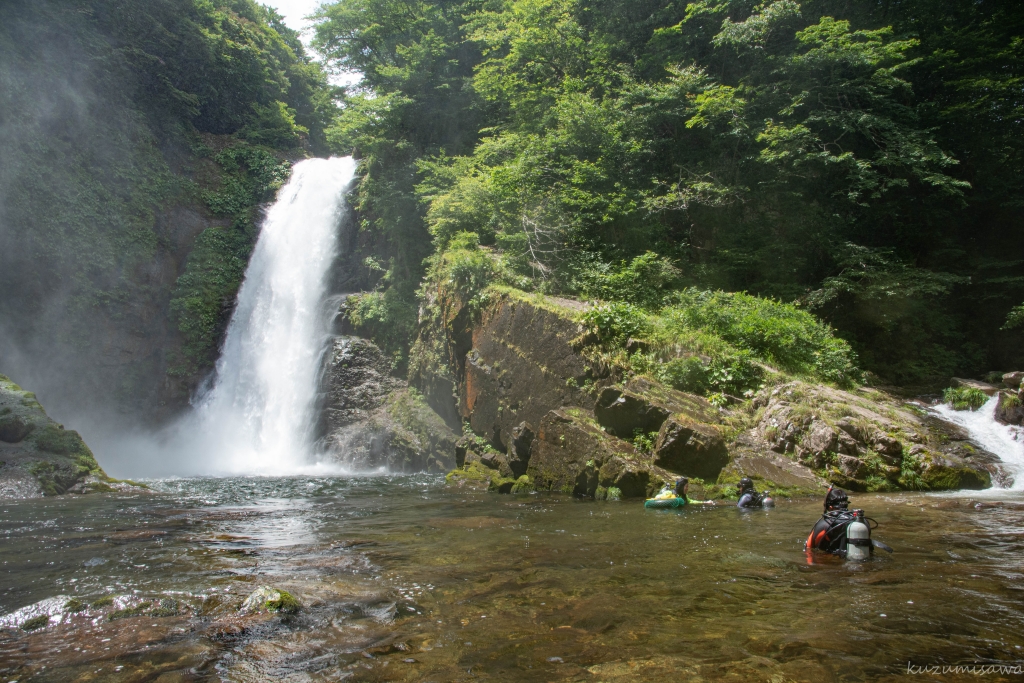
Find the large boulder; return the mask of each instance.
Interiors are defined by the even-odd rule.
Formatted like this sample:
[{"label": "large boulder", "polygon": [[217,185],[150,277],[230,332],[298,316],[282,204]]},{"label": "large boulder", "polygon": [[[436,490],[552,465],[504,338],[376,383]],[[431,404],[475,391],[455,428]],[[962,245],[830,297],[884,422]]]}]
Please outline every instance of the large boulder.
[{"label": "large boulder", "polygon": [[997,386],[981,381],[977,380],[953,377],[951,380],[951,386],[958,388],[962,388],[977,389],[989,396],[994,396],[998,390]]},{"label": "large boulder", "polygon": [[595,417],[607,432],[624,439],[631,439],[637,434],[657,433],[670,415],[671,411],[641,395],[618,387],[608,387],[602,391],[594,408]]},{"label": "large boulder", "polygon": [[657,434],[653,450],[654,464],[672,472],[713,482],[729,461],[729,453],[718,424],[720,420],[717,410],[701,397],[674,390],[652,380],[635,377],[623,386],[606,387],[600,394],[594,409],[596,420],[607,432],[625,439],[631,439],[638,435]]},{"label": "large boulder", "polygon": [[731,461],[718,477],[719,485],[735,485],[743,476],[755,480],[758,490],[768,489],[777,494],[792,495],[818,494],[824,489],[825,481],[810,468],[786,455],[779,454],[767,448],[765,442],[757,436],[756,432],[750,431],[741,434],[730,445]]},{"label": "large boulder", "polygon": [[583,305],[578,302],[548,298],[537,299],[506,294],[498,297],[482,314],[471,330],[471,347],[463,357],[454,360],[462,366],[455,369],[459,377],[459,412],[475,433],[487,439],[496,450],[507,453],[515,437],[513,432],[524,425],[535,433],[541,420],[549,411],[564,406],[593,409],[596,395],[589,389],[609,382],[608,373],[587,360],[574,349],[573,342],[582,330],[575,317]]},{"label": "large boulder", "polygon": [[534,440],[527,474],[536,489],[543,490],[555,490],[583,497],[641,497],[650,495],[664,484],[675,479],[672,474],[654,464],[652,456],[640,452],[629,443],[606,433],[595,420],[591,411],[577,409],[552,410],[541,419],[537,436]]},{"label": "large boulder", "polygon": [[772,451],[792,457],[819,477],[855,491],[873,490],[975,488],[984,485],[999,473],[996,457],[968,443],[965,433],[922,412],[908,409],[903,403],[877,390],[866,388],[848,391],[800,382],[791,382],[762,391],[752,402],[760,411],[755,427],[744,437],[751,441],[761,441]]},{"label": "large boulder", "polygon": [[1024,379],[1024,372],[1018,371],[1007,373],[1002,375],[1002,383],[1008,387],[1016,389],[1020,387],[1022,382]]},{"label": "large boulder", "polygon": [[7,377],[0,375],[0,498],[23,498],[107,489],[107,479],[90,450],[76,431],[66,429],[49,418],[32,393],[25,391]]},{"label": "large boulder", "polygon": [[999,397],[995,412],[995,419],[1001,423],[1013,425],[1019,425],[1024,424],[1024,404],[1018,394],[1004,391],[999,393]]},{"label": "large boulder", "polygon": [[320,429],[320,443],[337,460],[354,469],[373,469],[384,467],[392,471],[408,472],[425,471],[444,472],[454,467],[457,437],[442,418],[429,406],[422,396],[403,381],[390,375],[391,364],[376,345],[366,340],[353,337],[338,337],[325,361],[322,383]]},{"label": "large boulder", "polygon": [[707,481],[715,481],[723,469],[729,462],[729,454],[722,434],[716,426],[695,420],[684,413],[677,413],[670,416],[661,426],[653,451],[656,465],[670,471],[692,477],[697,477]]}]

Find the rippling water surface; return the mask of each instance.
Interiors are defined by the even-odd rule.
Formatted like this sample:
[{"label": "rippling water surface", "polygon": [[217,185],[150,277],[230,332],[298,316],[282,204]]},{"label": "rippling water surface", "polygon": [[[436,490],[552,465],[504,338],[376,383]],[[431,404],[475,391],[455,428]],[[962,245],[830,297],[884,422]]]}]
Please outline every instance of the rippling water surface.
[{"label": "rippling water surface", "polygon": [[[848,681],[905,680],[907,663],[930,665],[994,662],[1016,666],[1024,657],[1024,566],[1024,500],[912,495],[856,495],[853,502],[881,523],[875,535],[897,551],[859,566],[828,559],[810,565],[800,546],[820,511],[819,501],[781,502],[776,510],[745,513],[729,507],[646,512],[638,502],[588,502],[557,495],[510,496],[447,490],[439,477],[379,476],[361,478],[191,479],[153,482],[153,494],[110,494],[3,503],[0,531],[0,680],[5,681],[560,681]],[[297,615],[240,614],[238,607],[261,584],[290,591],[304,607]],[[949,674],[934,680],[978,680],[978,676]],[[983,680],[1020,680],[1020,676],[987,675]]]}]

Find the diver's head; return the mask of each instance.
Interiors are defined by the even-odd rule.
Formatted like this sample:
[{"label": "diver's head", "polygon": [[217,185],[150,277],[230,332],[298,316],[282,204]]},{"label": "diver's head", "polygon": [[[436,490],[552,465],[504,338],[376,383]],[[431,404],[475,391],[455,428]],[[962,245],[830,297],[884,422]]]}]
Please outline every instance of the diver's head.
[{"label": "diver's head", "polygon": [[832,510],[847,510],[849,503],[847,495],[842,489],[830,488],[826,496],[824,506],[826,512]]},{"label": "diver's head", "polygon": [[751,478],[745,477],[740,480],[739,485],[739,492],[741,496],[745,492],[754,490],[754,484]]},{"label": "diver's head", "polygon": [[678,496],[683,496],[686,494],[686,490],[688,486],[689,481],[687,477],[681,477],[676,480],[675,485],[675,491]]}]

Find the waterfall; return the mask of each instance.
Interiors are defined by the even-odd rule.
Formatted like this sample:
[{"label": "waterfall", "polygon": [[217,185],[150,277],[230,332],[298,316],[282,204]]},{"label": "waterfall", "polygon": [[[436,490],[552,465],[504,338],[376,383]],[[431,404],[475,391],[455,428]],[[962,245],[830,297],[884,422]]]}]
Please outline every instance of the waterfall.
[{"label": "waterfall", "polygon": [[196,412],[179,433],[192,442],[190,454],[183,454],[183,460],[194,460],[190,469],[209,474],[290,474],[310,466],[319,363],[329,340],[329,315],[325,312],[330,270],[338,254],[339,230],[344,211],[344,193],[354,177],[357,163],[351,158],[308,159],[295,164],[290,178],[266,216],[241,288],[211,387],[196,402]]},{"label": "waterfall", "polygon": [[965,429],[972,440],[1001,459],[1007,472],[1014,479],[1010,490],[1019,491],[1024,490],[1024,432],[1021,428],[1003,424],[995,420],[995,412],[998,401],[998,395],[992,397],[976,411],[958,411],[945,404],[940,404],[930,407],[931,411],[944,420],[960,426]]}]

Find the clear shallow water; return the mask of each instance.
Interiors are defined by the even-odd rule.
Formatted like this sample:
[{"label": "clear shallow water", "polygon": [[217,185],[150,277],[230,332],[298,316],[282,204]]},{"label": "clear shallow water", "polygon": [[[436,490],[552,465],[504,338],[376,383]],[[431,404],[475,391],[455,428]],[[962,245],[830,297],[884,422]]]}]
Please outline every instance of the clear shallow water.
[{"label": "clear shallow water", "polygon": [[[1023,658],[1024,500],[1009,491],[1005,503],[911,494],[855,496],[854,502],[882,524],[874,536],[896,547],[896,553],[859,566],[830,559],[809,565],[800,545],[821,510],[818,501],[781,502],[776,510],[745,513],[730,507],[650,512],[636,502],[588,502],[557,495],[506,496],[446,490],[440,478],[421,476],[357,478],[191,479],[157,482],[154,494],[117,494],[4,503],[0,527],[0,615],[58,596],[78,597],[83,606],[112,594],[113,603],[51,618],[51,626],[40,630],[0,629],[0,678],[5,681],[336,681],[634,681],[638,680],[865,681],[904,679],[907,661],[920,665],[982,661],[1016,664]],[[250,591],[263,583],[290,590],[305,607],[298,616],[239,615],[238,607]],[[134,615],[115,612],[141,603],[149,606]]]}]

